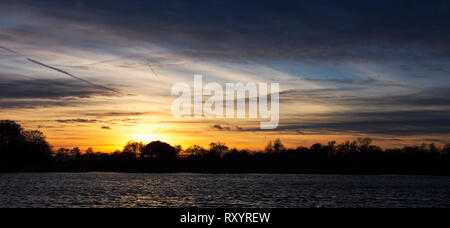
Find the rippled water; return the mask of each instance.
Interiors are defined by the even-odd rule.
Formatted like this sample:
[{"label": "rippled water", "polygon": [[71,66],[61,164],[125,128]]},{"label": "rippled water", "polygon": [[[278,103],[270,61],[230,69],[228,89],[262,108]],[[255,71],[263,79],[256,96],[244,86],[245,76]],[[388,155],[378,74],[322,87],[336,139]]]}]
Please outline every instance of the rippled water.
[{"label": "rippled water", "polygon": [[290,208],[303,207],[450,207],[450,177],[408,176],[371,176],[349,175],[309,175],[287,174],[143,174],[109,173],[19,173],[17,174],[0,174],[0,207],[286,207]]}]

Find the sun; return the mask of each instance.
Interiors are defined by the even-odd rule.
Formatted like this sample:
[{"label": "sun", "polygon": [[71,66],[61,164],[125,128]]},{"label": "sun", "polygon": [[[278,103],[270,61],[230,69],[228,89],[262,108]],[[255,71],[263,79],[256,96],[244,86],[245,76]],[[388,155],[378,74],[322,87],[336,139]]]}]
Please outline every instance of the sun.
[{"label": "sun", "polygon": [[151,134],[136,134],[138,135],[133,135],[132,138],[136,141],[140,142],[147,143],[154,141],[162,140],[162,139],[159,135]]}]

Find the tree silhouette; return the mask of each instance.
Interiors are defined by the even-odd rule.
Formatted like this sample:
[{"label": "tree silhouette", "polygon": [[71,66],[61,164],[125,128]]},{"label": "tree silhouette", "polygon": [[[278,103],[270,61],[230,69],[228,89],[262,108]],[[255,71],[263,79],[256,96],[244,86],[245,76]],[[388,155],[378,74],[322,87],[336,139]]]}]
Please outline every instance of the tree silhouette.
[{"label": "tree silhouette", "polygon": [[328,143],[327,148],[328,156],[330,159],[333,155],[334,156],[336,149],[336,141],[331,141],[329,142]]},{"label": "tree silhouette", "polygon": [[121,157],[126,158],[133,159],[139,157],[143,157],[143,155],[141,153],[141,151],[144,146],[142,142],[130,141],[124,146],[121,156]]},{"label": "tree silhouette", "polygon": [[162,160],[173,160],[177,159],[177,149],[168,144],[160,141],[154,141],[144,146],[141,150],[141,157],[146,158],[150,158]]},{"label": "tree silhouette", "polygon": [[81,151],[78,147],[74,147],[74,148],[70,150],[70,155],[74,157],[75,159],[79,159],[81,156]]},{"label": "tree silhouette", "polygon": [[272,142],[272,141],[269,142],[266,147],[265,150],[266,153],[271,154],[273,153],[278,154],[282,152],[285,148],[280,139],[277,139]]},{"label": "tree silhouette", "polygon": [[228,151],[228,145],[227,147],[224,143],[218,142],[216,143],[210,143],[210,149],[208,154],[206,155],[210,158],[219,158],[225,153]]},{"label": "tree silhouette", "polygon": [[450,143],[448,144],[446,144],[443,149],[442,152],[443,155],[450,155]]},{"label": "tree silhouette", "polygon": [[207,152],[207,150],[200,146],[196,145],[193,145],[189,147],[183,152],[188,156],[202,156],[206,154]]},{"label": "tree silhouette", "polygon": [[70,150],[66,148],[60,148],[56,151],[55,158],[58,161],[67,161],[71,159],[70,154],[69,155],[70,151]]},{"label": "tree silhouette", "polygon": [[50,158],[51,154],[51,148],[42,132],[36,130],[26,131],[18,124],[16,122],[8,120],[2,120],[0,123],[0,160],[8,162],[41,162],[46,161]]},{"label": "tree silhouette", "polygon": [[277,139],[274,141],[273,148],[274,153],[278,153],[282,152],[285,148],[280,139]]}]

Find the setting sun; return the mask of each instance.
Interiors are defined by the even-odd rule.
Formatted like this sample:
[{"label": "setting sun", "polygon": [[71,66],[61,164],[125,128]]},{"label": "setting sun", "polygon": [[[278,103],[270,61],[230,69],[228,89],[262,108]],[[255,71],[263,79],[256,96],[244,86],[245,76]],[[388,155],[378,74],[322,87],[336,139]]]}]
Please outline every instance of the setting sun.
[{"label": "setting sun", "polygon": [[132,136],[133,140],[140,142],[147,143],[154,141],[163,141],[163,138],[161,136],[153,134],[137,134],[139,135],[134,135]]}]

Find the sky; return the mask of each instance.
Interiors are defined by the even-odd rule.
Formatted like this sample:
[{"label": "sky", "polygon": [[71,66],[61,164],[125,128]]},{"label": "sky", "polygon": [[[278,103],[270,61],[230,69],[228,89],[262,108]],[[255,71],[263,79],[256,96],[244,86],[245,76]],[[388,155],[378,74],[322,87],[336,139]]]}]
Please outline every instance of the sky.
[{"label": "sky", "polygon": [[[371,137],[375,143],[387,147],[399,147],[408,144],[435,143],[439,145],[450,142],[450,1],[381,0],[249,1],[244,1],[118,0],[38,0],[0,1],[0,119],[17,120],[23,127],[42,130],[53,147],[92,147],[97,151],[110,152],[121,148],[129,140],[147,141],[160,140],[185,147],[195,144],[206,146],[211,142],[218,140],[239,148],[262,149],[269,140],[280,138],[285,145],[291,147],[335,140],[341,142],[359,137]],[[176,97],[170,95],[172,85],[178,82],[193,84],[193,74],[202,74],[204,82],[216,82],[222,84],[229,82],[263,82],[280,84],[280,122],[278,128],[271,130],[260,130],[260,120],[200,119],[174,119],[171,113],[171,105]]]}]

